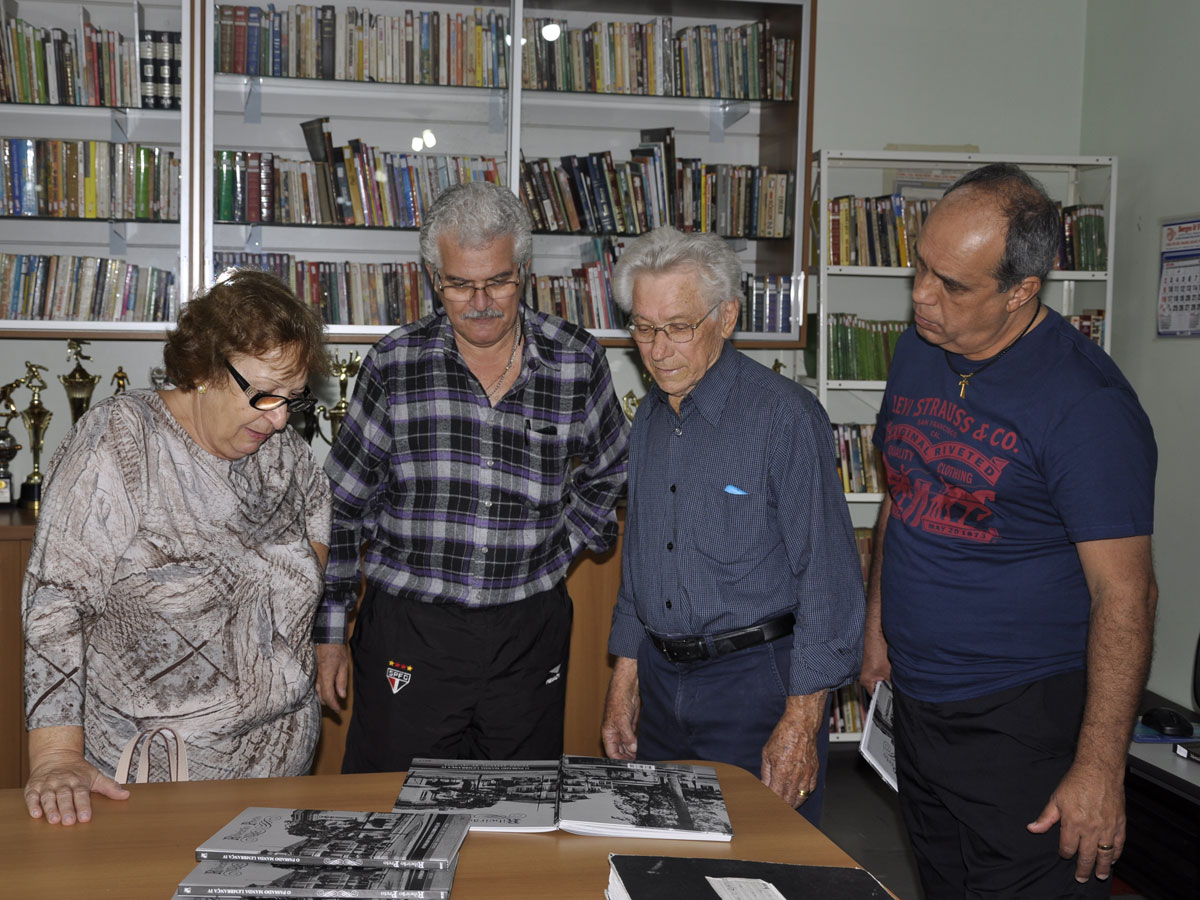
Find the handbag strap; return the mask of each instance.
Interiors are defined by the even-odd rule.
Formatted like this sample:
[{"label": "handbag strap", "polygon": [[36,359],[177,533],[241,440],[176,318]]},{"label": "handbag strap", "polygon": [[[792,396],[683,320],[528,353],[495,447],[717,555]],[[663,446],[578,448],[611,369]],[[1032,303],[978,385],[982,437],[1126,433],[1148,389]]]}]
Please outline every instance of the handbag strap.
[{"label": "handbag strap", "polygon": [[124,747],[116,769],[115,780],[120,784],[127,784],[133,755],[137,748],[141,745],[135,783],[147,783],[149,779],[149,759],[156,741],[161,743],[166,754],[169,781],[189,781],[189,776],[186,749],[184,742],[174,730],[168,727],[159,727],[136,734]]}]

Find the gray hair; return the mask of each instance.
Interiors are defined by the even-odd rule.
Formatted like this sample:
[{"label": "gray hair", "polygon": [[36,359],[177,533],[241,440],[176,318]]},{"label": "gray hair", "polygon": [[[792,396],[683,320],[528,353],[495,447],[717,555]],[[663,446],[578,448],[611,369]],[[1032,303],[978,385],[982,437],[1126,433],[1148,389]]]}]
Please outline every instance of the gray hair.
[{"label": "gray hair", "polygon": [[420,249],[423,259],[435,269],[441,269],[440,239],[443,235],[452,236],[462,247],[477,248],[487,246],[500,237],[511,236],[514,242],[513,263],[520,267],[532,258],[532,228],[530,218],[518,198],[509,190],[491,182],[470,182],[450,187],[440,194],[429,209],[420,233]]},{"label": "gray hair", "polygon": [[1061,238],[1060,218],[1056,204],[1050,199],[1042,184],[1015,165],[1008,163],[997,163],[980,167],[965,174],[944,193],[945,197],[958,190],[969,189],[995,201],[1006,224],[1005,251],[993,274],[1000,292],[1006,292],[1028,277],[1036,277],[1044,283],[1057,258]]},{"label": "gray hair", "polygon": [[639,237],[623,251],[615,269],[613,289],[618,306],[628,314],[632,311],[634,282],[639,275],[691,270],[696,274],[701,292],[709,305],[724,301],[739,302],[741,295],[741,265],[729,244],[716,234],[705,232],[684,233],[670,226],[662,226]]}]

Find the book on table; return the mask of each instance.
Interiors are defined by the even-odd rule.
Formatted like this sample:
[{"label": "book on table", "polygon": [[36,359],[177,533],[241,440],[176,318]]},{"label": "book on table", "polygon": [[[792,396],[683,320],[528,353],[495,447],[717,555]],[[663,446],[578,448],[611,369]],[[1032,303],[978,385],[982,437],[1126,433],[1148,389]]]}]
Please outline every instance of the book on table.
[{"label": "book on table", "polygon": [[447,869],[426,869],[378,867],[286,866],[238,860],[209,859],[202,862],[179,884],[176,897],[234,897],[361,898],[365,900],[448,900],[458,859]]},{"label": "book on table", "polygon": [[285,808],[249,807],[196,848],[196,860],[239,860],[284,865],[445,869],[452,866],[471,822],[467,815],[413,814],[390,812],[358,812]]},{"label": "book on table", "polygon": [[722,858],[684,858],[609,854],[610,874],[607,894],[608,900],[695,900],[702,897],[717,900],[857,900],[886,900],[890,895],[869,872],[859,868],[801,865]]},{"label": "book on table", "polygon": [[525,761],[498,761],[414,759],[393,809],[406,812],[470,813],[472,830],[522,832],[565,831],[584,835],[718,841],[731,841],[732,830],[715,769],[710,766],[621,760],[566,755],[559,760]]}]

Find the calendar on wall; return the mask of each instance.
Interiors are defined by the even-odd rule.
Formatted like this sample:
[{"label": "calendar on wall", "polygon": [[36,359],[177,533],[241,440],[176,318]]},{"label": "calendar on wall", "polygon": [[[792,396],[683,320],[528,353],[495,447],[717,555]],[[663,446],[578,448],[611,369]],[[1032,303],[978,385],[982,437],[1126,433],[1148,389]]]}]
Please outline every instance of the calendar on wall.
[{"label": "calendar on wall", "polygon": [[1157,334],[1161,336],[1184,337],[1200,337],[1200,214],[1163,218],[1160,223],[1160,271],[1157,313]]}]

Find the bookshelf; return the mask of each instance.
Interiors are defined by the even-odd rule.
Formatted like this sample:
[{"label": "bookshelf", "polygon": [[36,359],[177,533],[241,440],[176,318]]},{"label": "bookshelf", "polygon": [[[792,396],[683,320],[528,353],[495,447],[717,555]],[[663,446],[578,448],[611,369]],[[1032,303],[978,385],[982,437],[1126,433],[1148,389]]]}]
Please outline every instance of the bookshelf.
[{"label": "bookshelf", "polygon": [[[238,254],[285,254],[318,267],[419,264],[416,223],[391,221],[351,226],[312,222],[231,222],[219,205],[221,151],[303,163],[310,159],[299,123],[324,115],[335,147],[355,139],[374,149],[376,162],[386,154],[473,156],[494,160],[499,181],[519,189],[521,157],[550,159],[607,152],[626,166],[645,129],[672,127],[680,160],[704,161],[693,174],[713,195],[728,166],[749,212],[755,186],[772,193],[779,217],[767,217],[763,200],[752,223],[745,217],[724,227],[750,275],[780,277],[759,287],[774,302],[788,285],[788,308],[734,336],[744,346],[797,347],[803,336],[806,184],[814,17],[810,1],[703,0],[676,17],[656,15],[623,0],[588,5],[578,0],[528,7],[520,0],[489,7],[439,2],[388,5],[368,20],[366,11],[341,2],[329,7],[278,6],[271,21],[262,6],[257,30],[250,7],[163,0],[84,4],[94,25],[126,35],[131,49],[141,28],[180,31],[180,110],[5,104],[5,137],[124,141],[167,147],[179,160],[178,219],[167,222],[0,219],[0,253],[31,254],[53,244],[60,254],[114,258],[129,264],[170,269],[180,299],[213,277],[214,263]],[[638,230],[615,234],[582,228],[539,232],[535,239],[534,273],[562,278],[598,256]],[[0,337],[68,335],[101,339],[159,338],[165,329],[158,323],[0,319]],[[60,0],[33,5],[4,0],[5,22],[20,20],[70,35],[80,28],[81,5]],[[331,337],[338,342],[373,342],[389,328],[388,324],[332,324]],[[583,32],[603,37],[608,69],[592,51],[592,82],[583,77]],[[627,335],[615,320],[593,332],[606,344],[628,345]],[[559,80],[537,80],[537,63],[558,54]],[[291,29],[292,47],[267,47],[268,35],[278,40],[282,21]],[[561,22],[560,43],[546,41],[542,23]],[[511,22],[513,32],[532,35],[525,47],[503,41]],[[423,21],[440,52],[420,52]],[[416,27],[415,44],[406,45],[402,37],[409,11]],[[438,144],[413,151],[413,138],[433,133]],[[261,51],[250,65],[246,43],[254,33]],[[464,46],[474,29],[477,53]],[[760,46],[762,64],[749,57]]]},{"label": "bookshelf", "polygon": [[[886,371],[864,365],[865,377],[847,377],[845,356],[838,358],[840,314],[853,314],[863,322],[911,320],[912,266],[861,264],[856,251],[848,264],[834,264],[832,239],[840,236],[841,217],[831,212],[831,203],[843,197],[872,198],[891,196],[895,184],[908,200],[933,199],[962,173],[991,162],[1014,162],[1043,183],[1051,196],[1067,208],[1090,204],[1101,209],[1109,223],[1116,208],[1117,159],[1109,156],[1067,156],[891,151],[818,150],[811,157],[815,217],[810,221],[811,239],[819,250],[813,272],[817,294],[815,354],[809,343],[807,385],[814,390],[835,423],[873,423],[886,386]],[[1084,311],[1102,310],[1104,320],[1101,345],[1110,350],[1113,297],[1111,273],[1114,256],[1112,228],[1108,228],[1104,269],[1069,268],[1052,270],[1042,291],[1043,301],[1067,317],[1090,315]],[[856,525],[870,523],[883,494],[875,492],[846,493]],[[866,262],[896,262],[869,250]]]},{"label": "bookshelf", "polygon": [[[0,310],[0,338],[86,336],[128,339],[160,339],[164,331],[163,320],[180,294],[178,271],[183,247],[179,189],[187,152],[178,109],[172,109],[170,77],[183,20],[179,3],[18,3],[8,0],[2,6],[4,80],[3,85],[5,204],[0,213],[0,250],[6,295]],[[144,62],[152,79],[157,68],[155,39],[163,38],[161,103],[147,84],[144,98],[139,74]],[[101,321],[77,322],[62,318],[73,303],[86,310],[80,287],[96,287],[90,298]],[[32,297],[15,300],[28,318],[12,318],[13,282],[23,271],[39,289]],[[121,321],[120,304],[128,305],[130,321]],[[77,35],[94,34],[90,48]]]}]

